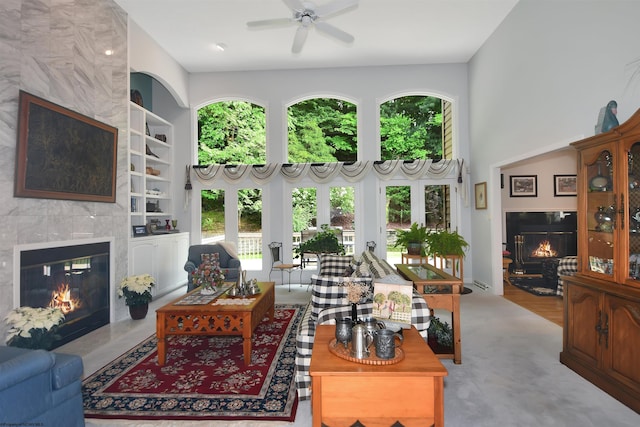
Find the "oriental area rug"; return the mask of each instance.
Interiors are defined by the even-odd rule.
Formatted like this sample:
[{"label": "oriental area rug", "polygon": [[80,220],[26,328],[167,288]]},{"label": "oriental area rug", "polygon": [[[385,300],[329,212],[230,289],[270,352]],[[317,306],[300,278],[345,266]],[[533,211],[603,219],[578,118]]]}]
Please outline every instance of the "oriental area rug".
[{"label": "oriental area rug", "polygon": [[167,348],[167,363],[161,367],[157,364],[157,340],[155,334],[85,379],[82,387],[85,418],[146,420],[263,420],[294,421],[298,403],[295,382],[296,333],[304,311],[304,306],[290,305],[276,305],[273,323],[266,316],[255,330],[252,345],[252,365],[244,366],[242,340],[241,336],[170,336]]}]

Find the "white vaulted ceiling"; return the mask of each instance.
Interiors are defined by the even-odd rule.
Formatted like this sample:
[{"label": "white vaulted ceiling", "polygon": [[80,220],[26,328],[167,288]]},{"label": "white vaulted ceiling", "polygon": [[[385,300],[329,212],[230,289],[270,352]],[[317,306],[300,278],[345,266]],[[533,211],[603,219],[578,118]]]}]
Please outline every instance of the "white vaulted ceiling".
[{"label": "white vaulted ceiling", "polygon": [[[300,53],[292,54],[291,49],[297,25],[260,29],[249,29],[246,22],[277,18],[288,18],[293,15],[283,0],[115,0],[129,15],[132,19],[189,72],[292,69],[312,68],[455,63],[467,63],[519,0],[360,0],[358,6],[343,13],[329,18],[325,21],[354,36],[356,40],[349,45],[312,28]],[[311,0],[316,5],[324,5],[334,0]],[[224,44],[225,51],[218,50],[215,44]]]}]

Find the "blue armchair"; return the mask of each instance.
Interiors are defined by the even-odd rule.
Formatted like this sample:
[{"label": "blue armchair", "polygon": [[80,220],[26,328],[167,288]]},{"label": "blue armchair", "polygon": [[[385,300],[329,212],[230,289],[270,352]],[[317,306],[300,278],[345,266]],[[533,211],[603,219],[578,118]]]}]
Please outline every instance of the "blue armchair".
[{"label": "blue armchair", "polygon": [[81,382],[83,371],[82,359],[78,356],[39,350],[33,350],[14,347],[0,346],[0,425],[34,425],[72,427],[85,425],[81,389]]},{"label": "blue armchair", "polygon": [[233,247],[228,243],[219,243],[215,244],[193,245],[189,248],[187,261],[184,266],[184,270],[188,272],[187,284],[188,282],[188,291],[194,290],[194,286],[191,282],[191,274],[196,271],[201,262],[201,254],[209,254],[218,253],[220,266],[225,276],[225,281],[233,282],[237,282],[240,274],[241,264]]}]

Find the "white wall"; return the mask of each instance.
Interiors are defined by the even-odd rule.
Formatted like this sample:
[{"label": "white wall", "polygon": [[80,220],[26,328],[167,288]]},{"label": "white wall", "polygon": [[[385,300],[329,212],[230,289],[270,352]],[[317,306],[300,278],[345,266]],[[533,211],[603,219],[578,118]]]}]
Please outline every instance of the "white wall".
[{"label": "white wall", "polygon": [[598,112],[611,99],[618,100],[618,117],[621,123],[632,115],[640,105],[640,77],[631,78],[632,73],[638,69],[640,28],[637,22],[640,15],[640,2],[614,0],[584,1],[520,0],[506,19],[469,63],[470,150],[473,163],[472,182],[488,181],[489,210],[472,212],[472,239],[476,243],[473,259],[474,277],[493,286],[495,292],[502,293],[501,266],[501,193],[495,190],[499,188],[499,168],[525,158],[566,146],[572,141],[593,134]]},{"label": "white wall", "polygon": [[182,67],[143,30],[139,27],[135,21],[128,19],[129,57],[129,65],[132,72],[139,72],[151,75],[162,84],[172,95],[180,107],[187,107],[189,103],[188,96],[188,87],[189,75]]},{"label": "white wall", "polygon": [[[572,148],[556,151],[533,157],[525,161],[503,167],[500,172],[504,175],[504,187],[501,191],[502,212],[517,211],[526,211],[577,210],[577,197],[554,196],[554,175],[577,175],[577,152]],[[537,197],[510,197],[510,178],[512,176],[537,175]]]}]

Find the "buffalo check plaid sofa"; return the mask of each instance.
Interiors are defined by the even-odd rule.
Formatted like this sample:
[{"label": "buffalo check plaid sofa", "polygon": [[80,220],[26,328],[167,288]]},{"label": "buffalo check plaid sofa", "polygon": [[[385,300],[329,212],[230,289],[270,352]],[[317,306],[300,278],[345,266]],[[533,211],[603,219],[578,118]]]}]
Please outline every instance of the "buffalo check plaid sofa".
[{"label": "buffalo check plaid sofa", "polygon": [[[309,374],[309,370],[316,326],[320,324],[334,324],[336,318],[345,317],[351,317],[351,306],[346,297],[346,289],[342,284],[346,278],[350,281],[370,284],[372,291],[374,281],[388,282],[392,280],[402,280],[391,266],[383,260],[378,259],[371,251],[366,251],[363,256],[357,258],[333,255],[325,255],[320,257],[320,263],[319,274],[311,277],[312,295],[297,333],[296,376],[296,381],[298,396],[301,400],[309,399],[311,395],[311,378]],[[426,340],[430,320],[430,312],[422,296],[414,291],[412,302],[412,324]],[[370,299],[357,305],[359,318],[371,317],[374,303]]]}]

